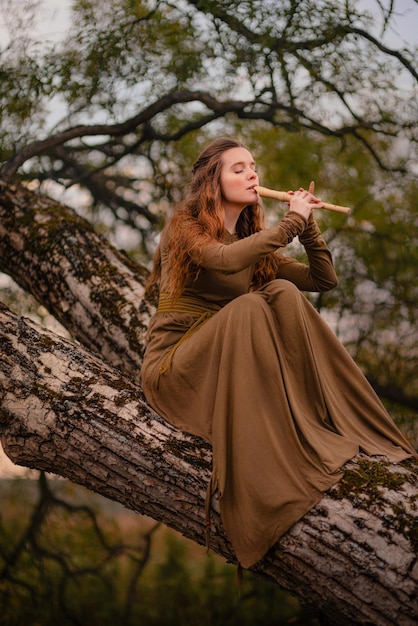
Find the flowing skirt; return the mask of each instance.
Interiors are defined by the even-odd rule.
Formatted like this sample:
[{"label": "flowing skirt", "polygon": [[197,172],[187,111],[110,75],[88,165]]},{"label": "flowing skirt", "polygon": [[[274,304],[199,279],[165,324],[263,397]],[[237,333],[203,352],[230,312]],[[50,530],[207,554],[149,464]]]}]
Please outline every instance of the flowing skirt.
[{"label": "flowing skirt", "polygon": [[360,451],[370,455],[383,455],[396,462],[416,453],[400,432],[352,358],[305,296],[289,281],[278,279],[258,291],[239,296],[221,309],[176,348],[167,372],[158,377],[158,369],[167,352],[166,346],[163,350],[157,338],[167,320],[157,315],[151,343],[145,357],[142,378],[145,394],[151,405],[171,423],[183,430],[203,437],[211,443],[213,450],[213,482],[218,491],[222,521],[240,564],[246,568],[257,562],[286,531],[320,500],[324,492],[340,479],[342,465]]}]

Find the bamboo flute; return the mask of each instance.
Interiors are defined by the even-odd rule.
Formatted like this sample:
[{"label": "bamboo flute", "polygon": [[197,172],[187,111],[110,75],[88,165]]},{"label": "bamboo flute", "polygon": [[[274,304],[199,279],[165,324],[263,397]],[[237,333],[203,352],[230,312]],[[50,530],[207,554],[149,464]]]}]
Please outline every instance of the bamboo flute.
[{"label": "bamboo flute", "polygon": [[[276,199],[283,202],[289,202],[292,196],[286,192],[273,190],[265,187],[260,186],[256,186],[255,189],[261,197]],[[327,209],[326,210],[343,213],[347,215],[350,214],[351,210],[349,207],[342,206],[334,204],[327,203],[323,203],[323,205],[317,208]]]}]

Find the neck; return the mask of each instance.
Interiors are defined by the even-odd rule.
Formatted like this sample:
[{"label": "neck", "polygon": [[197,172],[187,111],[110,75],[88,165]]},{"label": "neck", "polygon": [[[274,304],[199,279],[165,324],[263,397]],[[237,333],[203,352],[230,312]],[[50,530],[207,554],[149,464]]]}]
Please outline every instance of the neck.
[{"label": "neck", "polygon": [[240,215],[242,210],[245,207],[229,206],[224,206],[224,226],[227,231],[231,234],[236,234],[236,224]]}]

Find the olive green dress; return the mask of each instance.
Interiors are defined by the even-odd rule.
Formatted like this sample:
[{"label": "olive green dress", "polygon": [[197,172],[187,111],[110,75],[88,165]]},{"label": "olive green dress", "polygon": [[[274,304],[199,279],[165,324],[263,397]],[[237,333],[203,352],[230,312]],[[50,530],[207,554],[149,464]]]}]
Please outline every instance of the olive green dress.
[{"label": "olive green dress", "polygon": [[[415,454],[348,353],[302,292],[329,290],[337,284],[331,255],[313,219],[308,222],[298,214],[289,211],[278,225],[242,239],[225,232],[224,241],[208,244],[203,251],[202,268],[197,280],[187,285],[183,296],[174,303],[167,296],[166,232],[161,237],[162,267],[159,310],[151,321],[142,371],[142,381],[146,398],[157,412],[178,428],[206,439],[213,447],[212,486],[218,490],[222,522],[241,566],[247,568],[256,563],[287,530],[321,499],[323,493],[340,479],[342,465],[360,451],[373,455],[384,455],[396,462]],[[279,254],[280,262],[277,278],[256,291],[249,291],[256,260],[273,251]],[[309,266],[279,252],[298,235],[307,252]]]}]

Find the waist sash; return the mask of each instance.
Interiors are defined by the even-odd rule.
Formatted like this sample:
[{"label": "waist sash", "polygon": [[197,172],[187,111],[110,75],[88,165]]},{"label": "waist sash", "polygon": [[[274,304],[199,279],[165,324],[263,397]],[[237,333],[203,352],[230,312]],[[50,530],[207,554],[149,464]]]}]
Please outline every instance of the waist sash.
[{"label": "waist sash", "polygon": [[168,294],[160,294],[157,313],[177,313],[197,316],[196,320],[192,325],[172,348],[168,352],[164,357],[162,361],[157,375],[156,386],[159,386],[160,377],[170,369],[175,352],[179,347],[222,307],[218,304],[209,302],[192,296],[181,296],[174,298]]},{"label": "waist sash", "polygon": [[157,311],[157,313],[180,313],[199,316],[205,313],[211,313],[213,314],[221,308],[220,305],[192,296],[184,296],[184,295],[174,298],[168,294],[162,293],[160,296]]}]

